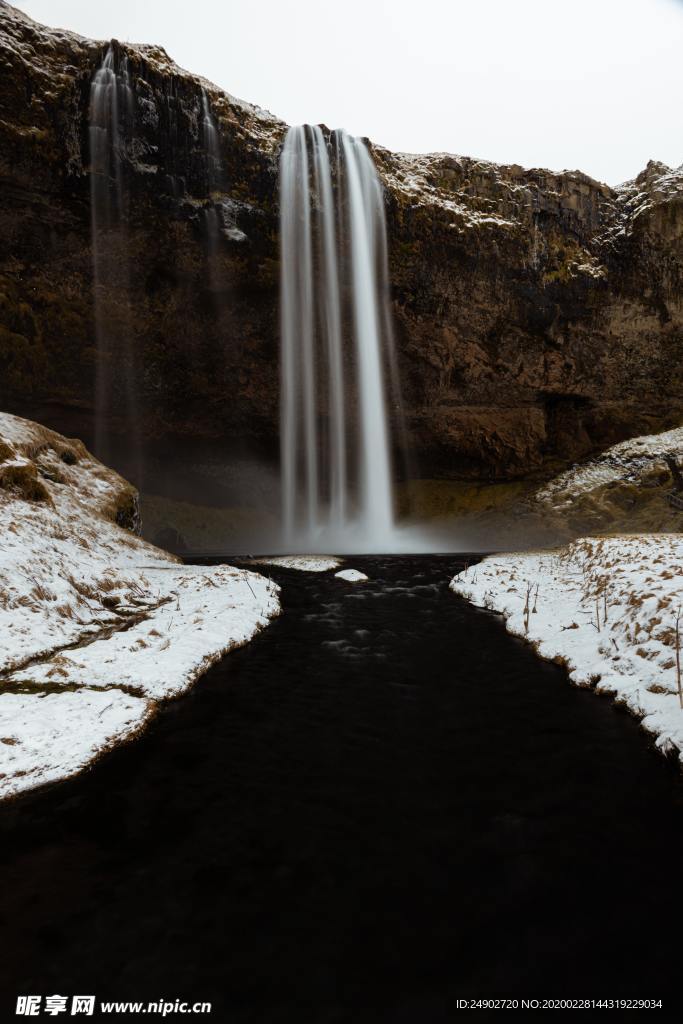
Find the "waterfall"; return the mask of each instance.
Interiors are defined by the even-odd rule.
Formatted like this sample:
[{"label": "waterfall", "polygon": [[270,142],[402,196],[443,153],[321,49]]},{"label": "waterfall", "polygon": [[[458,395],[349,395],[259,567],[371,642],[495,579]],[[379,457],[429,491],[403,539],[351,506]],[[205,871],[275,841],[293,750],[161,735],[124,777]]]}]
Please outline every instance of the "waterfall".
[{"label": "waterfall", "polygon": [[319,201],[322,242],[322,269],[323,331],[326,339],[329,376],[330,430],[330,501],[331,521],[336,528],[343,527],[347,514],[347,479],[341,314],[340,291],[336,236],[335,213],[329,156],[322,132],[319,126],[312,128],[314,151],[314,184]]},{"label": "waterfall", "polygon": [[211,111],[206,91],[202,88],[201,93],[201,104],[202,118],[201,137],[208,165],[207,175],[210,193],[219,186],[221,175],[220,147],[215,119]]},{"label": "waterfall", "polygon": [[95,391],[95,452],[102,460],[111,458],[111,428],[114,421],[118,423],[118,433],[126,433],[130,453],[139,475],[139,422],[136,394],[136,372],[131,341],[130,280],[127,231],[127,201],[123,160],[126,130],[133,123],[134,99],[126,54],[121,54],[117,63],[114,47],[110,45],[91,83],[89,113],[90,179],[95,327],[97,357]]},{"label": "waterfall", "polygon": [[209,267],[209,282],[214,292],[218,285],[218,276],[216,270],[216,263],[219,250],[221,219],[219,210],[214,199],[214,194],[222,185],[222,176],[219,139],[216,125],[205,90],[201,89],[201,139],[207,165],[207,181],[210,203],[204,208],[203,212],[207,243],[207,251]]},{"label": "waterfall", "polygon": [[281,453],[284,532],[286,544],[350,546],[356,549],[385,550],[395,528],[386,383],[395,384],[395,361],[388,298],[386,234],[382,188],[370,154],[363,142],[342,131],[333,132],[329,144],[334,154],[334,175],[325,137],[319,125],[289,128],[281,155],[280,178],[281,254]]},{"label": "waterfall", "polygon": [[393,526],[393,500],[390,474],[388,432],[381,348],[380,344],[381,332],[378,286],[378,260],[377,249],[380,214],[384,221],[379,180],[366,148],[361,142],[342,133],[341,141],[348,186],[348,201],[350,228],[353,308],[358,364],[358,379],[360,395],[361,448],[360,457],[362,479],[360,488],[361,518],[373,537]]}]

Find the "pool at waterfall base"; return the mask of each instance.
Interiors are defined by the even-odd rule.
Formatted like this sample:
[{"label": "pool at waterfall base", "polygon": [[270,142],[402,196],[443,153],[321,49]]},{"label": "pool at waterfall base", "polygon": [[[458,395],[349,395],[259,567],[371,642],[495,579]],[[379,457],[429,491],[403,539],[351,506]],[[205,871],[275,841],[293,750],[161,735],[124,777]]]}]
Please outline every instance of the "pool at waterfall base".
[{"label": "pool at waterfall base", "polygon": [[349,583],[330,574],[264,568],[282,587],[283,614],[257,638],[210,670],[188,695],[165,707],[143,738],[112,753],[87,774],[1,808],[3,975],[13,980],[0,1005],[8,1020],[19,993],[94,993],[98,999],[211,1001],[213,1020],[229,1022],[440,1022],[455,1019],[458,999],[473,997],[662,998],[666,1011],[680,1010],[678,944],[670,934],[683,909],[677,869],[683,855],[683,792],[678,770],[652,748],[637,721],[605,699],[570,685],[562,668],[539,660],[528,646],[507,634],[500,619],[450,594],[447,582],[464,564],[458,556],[348,557],[345,566],[366,572],[369,582]]}]

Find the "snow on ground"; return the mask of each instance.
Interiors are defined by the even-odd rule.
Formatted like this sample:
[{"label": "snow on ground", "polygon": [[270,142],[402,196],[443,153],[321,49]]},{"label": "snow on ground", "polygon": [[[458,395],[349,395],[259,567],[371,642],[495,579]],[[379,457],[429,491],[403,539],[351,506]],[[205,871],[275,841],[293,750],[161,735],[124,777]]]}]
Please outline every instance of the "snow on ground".
[{"label": "snow on ground", "polygon": [[135,524],[135,493],[124,480],[91,457],[84,446],[15,416],[0,415],[0,798],[76,773],[110,746],[136,734],[156,710],[158,701],[178,695],[225,652],[246,642],[279,611],[278,588],[265,577],[229,566],[185,566],[116,523]]},{"label": "snow on ground", "polygon": [[251,560],[257,565],[268,565],[281,568],[286,568],[309,572],[325,572],[337,568],[342,564],[342,559],[334,556],[312,555],[301,555],[299,556],[280,556],[268,558],[260,558]]},{"label": "snow on ground", "polygon": [[130,695],[119,689],[97,690],[83,688],[58,694],[45,691],[41,696],[35,692],[22,693],[4,692],[0,697],[0,796],[5,797],[39,785],[60,780],[78,772],[89,762],[121,740],[132,738],[144,726],[155,710],[154,702]]},{"label": "snow on ground", "polygon": [[335,573],[335,577],[348,582],[360,582],[368,580],[368,576],[360,571],[350,568]]},{"label": "snow on ground", "polygon": [[683,762],[683,713],[679,688],[677,622],[680,614],[680,634],[683,641],[683,534],[583,538],[552,552],[494,555],[454,577],[451,590],[475,604],[503,614],[508,631],[531,642],[542,657],[565,664],[572,682],[612,695],[642,720],[643,727],[656,737],[656,744],[663,752],[676,751]]}]

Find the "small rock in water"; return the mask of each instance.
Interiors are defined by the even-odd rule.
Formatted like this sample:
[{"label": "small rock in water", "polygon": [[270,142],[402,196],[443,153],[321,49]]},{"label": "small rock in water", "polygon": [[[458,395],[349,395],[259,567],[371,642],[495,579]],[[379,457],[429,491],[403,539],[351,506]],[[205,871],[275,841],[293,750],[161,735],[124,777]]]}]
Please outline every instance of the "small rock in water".
[{"label": "small rock in water", "polygon": [[368,576],[358,570],[352,569],[345,569],[335,573],[335,577],[350,582],[359,582],[368,580]]}]

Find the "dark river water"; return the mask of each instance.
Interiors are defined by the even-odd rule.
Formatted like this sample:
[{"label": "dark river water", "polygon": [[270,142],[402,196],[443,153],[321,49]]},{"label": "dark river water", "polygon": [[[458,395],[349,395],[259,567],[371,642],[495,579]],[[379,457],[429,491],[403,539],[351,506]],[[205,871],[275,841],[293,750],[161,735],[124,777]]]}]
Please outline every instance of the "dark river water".
[{"label": "dark river water", "polygon": [[[455,1020],[457,999],[469,996],[663,998],[668,1011],[679,1005],[683,895],[683,795],[678,771],[652,750],[637,722],[607,700],[569,686],[562,669],[540,662],[525,645],[507,636],[499,619],[469,606],[446,589],[459,561],[452,557],[357,558],[348,563],[367,572],[372,582],[351,586],[326,575],[269,570],[283,588],[284,614],[258,638],[209,672],[190,694],[166,708],[143,739],[108,756],[88,774],[0,810],[0,958],[4,997],[0,1020],[12,1019],[18,993],[95,994],[98,998],[209,1000],[215,1005],[211,1019],[222,1022],[384,1022],[418,1024]],[[631,1019],[622,1010],[607,1019]]]}]

